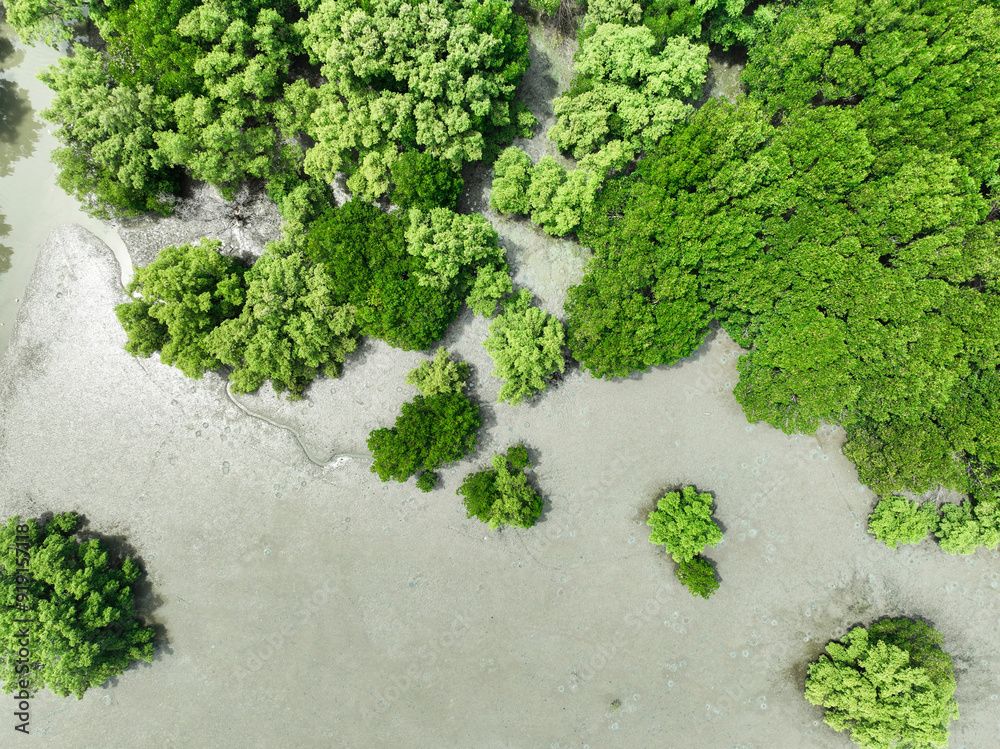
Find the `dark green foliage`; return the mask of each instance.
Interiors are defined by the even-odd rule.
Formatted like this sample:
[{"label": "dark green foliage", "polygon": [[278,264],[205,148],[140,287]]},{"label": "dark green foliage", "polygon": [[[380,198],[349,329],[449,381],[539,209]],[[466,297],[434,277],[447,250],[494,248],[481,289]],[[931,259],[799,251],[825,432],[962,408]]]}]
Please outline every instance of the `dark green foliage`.
[{"label": "dark green foliage", "polygon": [[831,642],[822,656],[809,667],[805,695],[810,703],[826,708],[825,722],[837,731],[849,730],[851,740],[864,749],[939,749],[947,746],[949,723],[960,716],[954,697],[956,684],[950,655],[941,648],[943,640],[940,633],[922,622],[908,619],[891,619],[874,623],[867,629],[860,627],[851,630],[842,642]]},{"label": "dark green foliage", "polygon": [[412,402],[403,404],[401,414],[391,429],[382,428],[371,431],[367,444],[374,457],[372,472],[377,474],[382,481],[395,480],[402,483],[419,471],[418,486],[425,492],[433,488],[435,480],[422,477],[447,463],[458,460],[474,450],[477,438],[477,431],[481,423],[478,405],[472,403],[463,392],[449,392],[426,397],[419,395]]},{"label": "dark green foliage", "polygon": [[689,560],[679,563],[675,574],[678,580],[694,595],[707,599],[720,587],[713,568],[709,561],[699,555]]},{"label": "dark green foliage", "polygon": [[223,256],[218,251],[219,241],[202,240],[199,244],[165,248],[159,252],[155,260],[146,267],[135,269],[135,274],[126,291],[138,295],[138,299],[116,306],[116,313],[129,338],[124,348],[134,356],[147,357],[159,349],[161,362],[175,366],[189,377],[200,378],[206,371],[218,368],[223,363],[206,342],[207,336],[224,321],[239,316],[245,296],[244,267],[241,261]]},{"label": "dark green foliage", "polygon": [[331,290],[339,303],[349,303],[355,306],[357,321],[364,334],[385,340],[392,345],[406,349],[425,349],[441,338],[461,307],[468,278],[463,274],[444,289],[419,283],[419,276],[425,265],[423,259],[408,254],[405,241],[406,218],[397,214],[388,215],[364,201],[354,200],[338,209],[331,210],[310,227],[304,250],[312,260],[323,263],[329,274]]},{"label": "dark green foliage", "polygon": [[453,164],[425,153],[410,151],[400,156],[392,166],[391,173],[394,186],[392,197],[393,202],[405,211],[412,207],[428,210],[435,207],[455,208],[464,186],[464,181]]},{"label": "dark green foliage", "polygon": [[268,379],[276,392],[288,391],[290,400],[300,398],[306,386],[321,372],[330,377],[337,377],[340,363],[356,348],[355,307],[338,301],[328,275],[321,266],[312,263],[299,252],[284,256],[265,254],[247,274],[246,302],[239,316],[223,322],[206,337],[205,345],[223,363],[234,368],[230,376],[233,390],[243,393],[255,391]]},{"label": "dark green foliage", "polygon": [[544,503],[541,497],[528,483],[524,469],[530,466],[527,449],[521,444],[510,447],[506,455],[495,455],[492,462],[494,467],[467,475],[458,491],[467,510],[467,517],[475,517],[495,529],[503,525],[527,528],[534,525],[541,513]]},{"label": "dark green foliage", "polygon": [[1000,64],[1000,12],[973,0],[940,0],[930,3],[821,2],[809,0],[784,13],[774,32],[750,50],[749,97],[737,107],[712,100],[661,142],[629,177],[608,183],[579,235],[596,253],[580,286],[571,290],[567,304],[570,347],[594,375],[609,376],[675,360],[693,350],[712,316],[749,352],[741,357],[735,395],[751,421],[764,420],[789,432],[814,430],[822,420],[847,428],[846,454],[856,463],[860,477],[881,495],[903,490],[922,492],[941,484],[965,492],[994,488],[1000,456],[1000,388],[998,382],[1000,315],[995,257],[1000,225],[987,219],[1000,156],[1000,78],[982,75]]},{"label": "dark green foliage", "polygon": [[[118,568],[111,564],[104,544],[99,540],[80,542],[75,536],[79,521],[75,513],[58,514],[43,525],[32,519],[11,518],[0,529],[0,669],[6,693],[15,693],[24,688],[18,681],[27,680],[29,694],[46,687],[59,696],[75,695],[79,700],[88,688],[100,686],[137,660],[152,661],[154,631],[137,620],[134,603],[134,585],[143,572],[127,557]],[[29,672],[16,673],[19,649],[26,644],[30,652]],[[28,628],[28,643],[21,643],[19,633]],[[18,619],[31,619],[30,625],[19,623]]]}]

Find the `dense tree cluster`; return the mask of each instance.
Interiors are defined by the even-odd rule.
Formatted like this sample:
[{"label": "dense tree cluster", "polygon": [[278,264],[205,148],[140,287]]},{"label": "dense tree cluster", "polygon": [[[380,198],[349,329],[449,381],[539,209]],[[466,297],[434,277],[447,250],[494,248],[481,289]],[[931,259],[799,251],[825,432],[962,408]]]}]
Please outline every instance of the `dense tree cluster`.
[{"label": "dense tree cluster", "polygon": [[1000,158],[1000,79],[983,73],[1000,64],[1000,17],[996,8],[971,0],[941,0],[931,3],[808,0],[783,12],[773,32],[752,47],[746,75],[750,96],[737,106],[712,100],[660,142],[632,175],[611,181],[584,222],[581,238],[596,253],[581,284],[568,294],[569,342],[574,353],[596,376],[616,376],[688,355],[698,346],[711,319],[718,318],[736,341],[750,350],[739,361],[740,380],[735,393],[750,420],[765,420],[787,431],[811,431],[822,421],[845,425],[849,439],[845,449],[864,481],[878,492],[925,491],[939,483],[961,490],[989,492],[1000,457],[1000,378],[1000,300],[996,294],[998,228],[992,203]]},{"label": "dense tree cluster", "polygon": [[544,503],[541,497],[529,484],[524,469],[531,467],[527,449],[521,444],[510,447],[506,454],[494,455],[491,468],[467,475],[458,491],[467,512],[467,518],[475,517],[495,529],[503,525],[526,528],[533,526],[541,513]]},{"label": "dense tree cluster", "polygon": [[[143,572],[127,557],[118,565],[113,564],[101,540],[78,541],[76,534],[80,520],[73,512],[54,516],[44,524],[32,519],[10,518],[0,529],[0,677],[8,694],[26,690],[31,694],[46,687],[57,695],[82,697],[87,688],[100,686],[129,667],[135,660],[152,661],[154,629],[142,625],[136,615],[134,599],[135,584]],[[18,664],[23,644],[24,619],[30,619],[30,642],[25,663]]]},{"label": "dense tree cluster", "polygon": [[678,565],[676,576],[693,594],[707,599],[720,587],[711,564],[702,555],[707,547],[717,545],[722,539],[722,531],[712,516],[713,499],[710,493],[700,493],[692,486],[686,486],[680,491],[668,492],[658,500],[656,509],[649,513],[647,524],[652,528],[649,541],[655,545],[664,545],[667,552]]},{"label": "dense tree cluster", "polygon": [[914,749],[939,749],[948,745],[949,723],[960,716],[954,696],[956,684],[950,655],[941,648],[943,640],[939,632],[922,622],[908,619],[887,619],[873,624],[868,628],[858,627],[851,630],[842,641],[828,643],[825,654],[809,666],[805,695],[807,700],[826,709],[824,721],[837,731],[849,731],[851,740],[863,749],[892,749],[905,746]]},{"label": "dense tree cluster", "polygon": [[330,203],[329,184],[338,172],[347,172],[349,188],[370,200],[383,196],[394,182],[398,198],[409,205],[454,207],[462,182],[456,171],[464,162],[491,159],[518,134],[528,135],[536,120],[512,95],[529,64],[526,28],[507,0],[422,0],[408,5],[389,0],[150,0],[88,5],[18,0],[8,4],[8,18],[26,38],[72,38],[72,23],[90,18],[105,44],[81,47],[42,75],[57,96],[43,115],[54,124],[62,146],[55,154],[60,184],[95,215],[134,214],[152,210],[169,213],[183,174],[217,185],[228,195],[244,180],[261,179],[288,219],[313,217]]},{"label": "dense tree cluster", "polygon": [[935,535],[941,548],[947,553],[969,555],[981,548],[996,550],[1000,544],[1000,504],[992,494],[986,496],[973,494],[973,498],[964,500],[959,504],[945,503],[938,509],[932,501],[916,502],[897,495],[882,497],[869,517],[869,532],[892,549],[900,543],[909,544],[921,543],[930,532]]},{"label": "dense tree cluster", "polygon": [[[413,401],[403,404],[400,415],[392,428],[378,428],[370,433],[367,444],[375,459],[371,470],[384,482],[393,479],[401,483],[417,473],[417,485],[423,492],[432,491],[437,481],[435,470],[443,465],[460,459],[474,450],[481,421],[479,408],[463,391],[466,381],[459,382],[445,374],[449,369],[454,374],[468,371],[458,363],[450,364],[444,356],[427,366],[421,365],[406,378],[431,395],[418,394]],[[450,385],[434,387],[432,383],[451,380]]]}]

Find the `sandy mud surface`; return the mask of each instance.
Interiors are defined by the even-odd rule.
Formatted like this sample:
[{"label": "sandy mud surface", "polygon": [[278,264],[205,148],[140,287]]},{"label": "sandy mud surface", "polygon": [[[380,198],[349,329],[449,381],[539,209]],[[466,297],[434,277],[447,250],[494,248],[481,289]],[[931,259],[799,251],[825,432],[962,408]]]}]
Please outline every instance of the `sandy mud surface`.
[{"label": "sandy mud surface", "polygon": [[[788,436],[764,425],[749,425],[731,395],[738,348],[720,331],[687,361],[620,381],[597,381],[575,370],[537,402],[515,408],[492,404],[499,385],[480,346],[486,322],[463,316],[451,326],[446,344],[474,364],[474,391],[484,404],[486,421],[478,454],[443,472],[443,488],[424,495],[410,483],[381,484],[358,459],[322,469],[308,462],[290,434],[249,418],[226,400],[221,376],[192,381],[156,361],[128,357],[112,306],[123,298],[111,253],[85,230],[64,226],[44,246],[11,345],[0,365],[0,503],[3,516],[76,510],[86,515],[90,530],[123,540],[149,573],[143,611],[160,632],[155,663],[139,665],[78,701],[42,694],[32,704],[31,740],[44,747],[163,746],[648,747],[848,747],[801,697],[806,665],[829,638],[882,615],[921,615],[941,630],[957,665],[961,719],[954,725],[952,747],[989,747],[998,740],[998,554],[951,559],[930,543],[897,554],[874,542],[863,527],[873,499],[839,451],[840,435]],[[296,425],[316,453],[362,450],[370,428],[390,424],[401,403],[414,395],[403,376],[422,356],[368,343],[348,362],[343,378],[315,382],[302,402],[289,404],[264,391],[243,401]],[[645,517],[659,492],[685,482],[713,492],[726,540],[710,553],[723,585],[710,601],[692,598],[673,578],[673,564],[649,543]],[[494,532],[467,517],[454,492],[466,472],[484,465],[491,454],[521,439],[531,447],[547,509],[535,529]]]}]

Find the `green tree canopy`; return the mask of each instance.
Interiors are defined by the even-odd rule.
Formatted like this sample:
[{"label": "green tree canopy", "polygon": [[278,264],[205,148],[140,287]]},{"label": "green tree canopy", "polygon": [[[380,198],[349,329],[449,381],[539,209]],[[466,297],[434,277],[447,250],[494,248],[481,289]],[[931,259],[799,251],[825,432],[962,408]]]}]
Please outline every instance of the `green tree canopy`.
[{"label": "green tree canopy", "polygon": [[401,483],[419,471],[417,485],[424,491],[430,491],[436,483],[435,470],[445,464],[460,459],[475,449],[478,429],[481,423],[479,408],[463,392],[443,392],[427,397],[419,395],[411,402],[403,404],[401,412],[393,427],[376,429],[370,433],[367,444],[374,457],[372,470],[383,482],[393,479]]},{"label": "green tree canopy", "polygon": [[433,360],[425,360],[407,375],[406,380],[408,384],[414,385],[423,396],[428,397],[441,393],[460,392],[464,389],[470,370],[468,363],[451,359],[448,353],[443,347],[438,347]]},{"label": "green tree canopy", "polygon": [[526,528],[533,526],[541,513],[544,503],[541,497],[529,484],[524,469],[530,465],[526,448],[522,445],[514,445],[506,453],[494,456],[491,468],[467,475],[457,493],[461,496],[469,518],[475,517],[495,529],[503,525]]},{"label": "green tree canopy", "polygon": [[668,554],[679,564],[690,561],[702,553],[709,546],[715,546],[722,538],[722,531],[712,517],[712,496],[708,493],[698,493],[693,486],[685,486],[678,492],[667,492],[658,500],[656,509],[650,512],[647,523],[651,527],[650,542],[656,545],[664,545]]},{"label": "green tree canopy", "polygon": [[312,263],[299,252],[285,256],[266,254],[247,273],[246,301],[239,316],[224,321],[205,338],[205,345],[223,363],[234,368],[230,378],[234,391],[243,393],[252,392],[269,379],[277,392],[289,391],[290,399],[300,398],[305,387],[320,373],[336,378],[341,362],[356,348],[355,307],[338,302],[328,276],[322,266]]},{"label": "green tree canopy", "polygon": [[[113,564],[102,540],[79,541],[75,536],[80,521],[74,513],[58,514],[43,524],[31,519],[11,518],[0,529],[0,669],[6,693],[47,688],[57,695],[82,697],[87,688],[100,686],[137,660],[152,661],[154,631],[137,620],[134,602],[134,587],[142,572],[132,560],[126,557],[119,567]],[[16,664],[22,644],[23,619],[30,619],[28,642],[28,664]]]},{"label": "green tree canopy", "polygon": [[917,502],[898,495],[892,495],[880,499],[869,518],[869,532],[889,547],[895,549],[899,543],[908,544],[919,543],[938,527],[937,509],[932,502]]},{"label": "green tree canopy", "polygon": [[565,370],[565,358],[563,351],[565,336],[563,324],[540,308],[531,305],[531,292],[523,290],[504,303],[504,312],[490,325],[489,334],[483,345],[494,360],[494,375],[504,380],[499,393],[499,401],[507,400],[514,406],[544,390],[552,376]]},{"label": "green tree canopy", "polygon": [[387,0],[309,0],[301,6],[307,12],[305,44],[327,80],[317,91],[301,83],[290,95],[305,121],[305,130],[317,143],[306,155],[306,171],[331,183],[337,171],[349,172],[348,187],[364,197],[375,198],[387,191],[389,171],[403,151],[418,150],[457,165],[490,157],[517,134],[527,135],[535,121],[525,107],[512,101],[514,92],[529,63],[525,23],[513,13],[508,0],[423,0],[410,4]]},{"label": "green tree canopy", "polygon": [[134,356],[147,357],[159,349],[162,363],[177,366],[187,377],[199,378],[208,370],[215,370],[223,364],[207,342],[208,335],[224,321],[238,316],[242,310],[245,296],[244,267],[241,261],[220,255],[218,241],[202,240],[199,244],[168,247],[160,251],[154,261],[147,266],[135,269],[135,274],[126,291],[138,295],[138,299],[116,306],[116,313],[128,336],[125,349]]},{"label": "green tree canopy", "polygon": [[950,655],[941,648],[943,640],[938,632],[922,622],[905,619],[889,619],[872,624],[867,630],[861,626],[851,630],[842,642],[831,642],[822,656],[809,667],[805,695],[810,703],[826,708],[824,721],[837,731],[849,730],[851,740],[864,749],[894,749],[905,746],[914,749],[939,749],[948,745],[948,730],[950,721],[959,717],[954,695],[956,684]]},{"label": "green tree canopy", "polygon": [[459,172],[451,162],[444,161],[428,154],[415,151],[406,151],[391,166],[391,175],[393,184],[392,201],[404,211],[413,208],[428,210],[435,208],[445,208],[454,210],[462,193],[464,181]]}]

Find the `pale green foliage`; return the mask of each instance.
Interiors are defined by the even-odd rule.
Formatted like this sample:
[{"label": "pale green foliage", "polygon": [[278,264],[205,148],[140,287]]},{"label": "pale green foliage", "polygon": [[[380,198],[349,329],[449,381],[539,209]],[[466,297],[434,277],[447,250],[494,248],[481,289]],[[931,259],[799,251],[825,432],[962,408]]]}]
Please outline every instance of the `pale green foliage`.
[{"label": "pale green foliage", "polygon": [[[29,695],[48,687],[55,695],[82,698],[87,688],[98,687],[126,670],[135,660],[152,661],[154,631],[137,620],[134,603],[134,585],[143,573],[129,557],[118,566],[112,563],[104,543],[98,539],[81,542],[75,537],[80,518],[73,513],[57,514],[43,525],[31,519],[11,518],[0,527],[0,678],[7,693],[16,693],[26,688],[19,683],[26,680]],[[17,665],[23,630],[28,629],[29,664]],[[26,673],[16,673],[27,665],[31,669]]]},{"label": "pale green foliage", "polygon": [[669,492],[657,501],[657,509],[650,512],[647,523],[652,528],[649,541],[655,545],[664,545],[667,551],[678,564],[689,562],[699,555],[709,546],[714,547],[722,538],[722,531],[712,517],[712,496],[708,493],[698,493],[693,486],[686,486],[679,492]]},{"label": "pale green foliage", "polygon": [[469,365],[465,362],[452,360],[447,351],[442,347],[438,347],[433,360],[422,362],[419,366],[407,374],[406,379],[407,383],[415,386],[422,395],[428,397],[441,393],[462,392],[469,374]]},{"label": "pale green foliage", "polygon": [[936,532],[941,548],[949,554],[972,554],[980,547],[995,550],[1000,544],[1000,505],[995,501],[980,501],[974,502],[967,500],[960,505],[946,504],[940,508],[940,518]]},{"label": "pale green foliage", "polygon": [[327,80],[311,103],[297,90],[301,103],[316,104],[305,129],[318,143],[306,154],[306,172],[332,182],[336,171],[349,171],[348,188],[365,197],[374,198],[387,191],[389,170],[401,151],[416,149],[457,165],[487,157],[495,141],[509,142],[515,134],[528,135],[536,121],[524,107],[513,103],[513,94],[527,65],[527,37],[523,21],[513,14],[509,3],[502,0],[421,0],[412,4],[391,0],[321,0],[310,5],[305,27],[307,45]]},{"label": "pale green foliage", "polygon": [[584,216],[593,206],[597,191],[600,186],[600,177],[584,169],[568,171],[547,154],[534,167],[527,197],[531,210],[531,219],[549,233],[560,237],[576,229]]},{"label": "pale green foliage", "polygon": [[277,392],[288,390],[290,399],[300,398],[305,387],[321,371],[331,377],[338,376],[338,366],[356,346],[357,340],[354,331],[355,308],[350,305],[338,305],[323,266],[310,264],[299,252],[282,257],[266,253],[247,274],[246,303],[239,317],[224,322],[207,337],[206,346],[224,363],[235,368],[230,378],[235,392],[252,392],[269,379]]},{"label": "pale green foliage", "polygon": [[490,206],[495,210],[506,213],[528,213],[529,209],[527,191],[531,181],[531,161],[527,153],[516,147],[509,147],[503,151],[493,166],[494,177],[490,197]]},{"label": "pale green foliage", "polygon": [[658,42],[652,32],[644,26],[628,27],[615,24],[602,24],[582,44],[575,58],[576,74],[585,81],[556,100],[553,107],[558,121],[549,131],[549,136],[562,150],[571,152],[577,159],[599,150],[612,140],[624,140],[635,154],[650,147],[673,129],[674,124],[694,109],[684,101],[698,96],[704,83],[707,71],[708,45],[697,45],[682,37],[669,38],[660,54],[654,52]]},{"label": "pale green foliage", "polygon": [[897,495],[882,497],[869,517],[869,532],[889,547],[895,549],[899,543],[908,544],[920,543],[928,534],[936,529],[938,523],[936,509],[932,502],[919,503]]},{"label": "pale green foliage", "polygon": [[866,629],[859,627],[851,630],[841,643],[831,642],[822,656],[809,667],[805,695],[809,703],[826,707],[825,722],[837,731],[848,730],[852,741],[864,749],[941,749],[948,746],[948,727],[951,720],[958,718],[958,708],[954,698],[956,684],[949,655],[941,649],[941,635],[921,622],[900,619],[879,622]]},{"label": "pale green foliage", "polygon": [[55,135],[63,145],[53,152],[53,160],[60,168],[58,185],[82,202],[84,209],[97,217],[108,218],[115,213],[136,214],[149,210],[167,211],[171,201],[167,194],[175,188],[169,157],[158,148],[154,136],[171,120],[170,102],[147,85],[118,86],[108,73],[105,59],[98,51],[78,46],[73,57],[65,57],[39,74],[39,79],[57,92],[50,106],[41,115],[56,126]]},{"label": "pale green foliage", "polygon": [[612,24],[635,25],[641,22],[643,13],[641,5],[633,0],[588,0],[586,16],[581,24],[582,28],[592,25]]},{"label": "pale green foliage", "polygon": [[493,317],[496,311],[497,302],[511,292],[513,288],[508,267],[505,263],[501,266],[489,265],[480,268],[466,301],[473,312],[487,318]]},{"label": "pale green foliage", "polygon": [[546,389],[550,377],[565,370],[564,348],[565,332],[563,323],[537,307],[531,306],[531,292],[523,290],[505,302],[503,312],[490,326],[490,333],[483,345],[494,360],[494,375],[504,380],[499,393],[499,401],[508,401],[514,406]]},{"label": "pale green foliage", "polygon": [[488,221],[480,214],[458,214],[446,208],[436,208],[426,211],[412,207],[409,212],[409,225],[406,231],[407,253],[424,259],[424,269],[416,271],[419,284],[443,290],[449,288],[465,267],[482,264],[488,260],[503,262],[503,253],[498,244],[496,232]]},{"label": "pale green foliage", "polygon": [[29,44],[40,40],[47,44],[52,45],[59,41],[70,41],[74,34],[73,24],[84,22],[87,18],[88,5],[75,0],[5,0],[6,22],[13,27],[22,41]]}]

